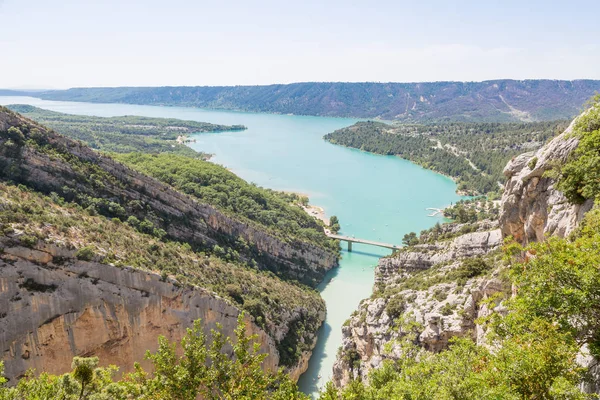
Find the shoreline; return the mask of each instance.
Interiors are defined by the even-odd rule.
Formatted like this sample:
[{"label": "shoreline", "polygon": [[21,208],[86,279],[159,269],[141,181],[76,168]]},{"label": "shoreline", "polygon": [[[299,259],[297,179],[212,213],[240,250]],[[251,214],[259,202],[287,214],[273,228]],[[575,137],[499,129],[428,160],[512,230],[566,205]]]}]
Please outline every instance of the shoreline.
[{"label": "shoreline", "polygon": [[326,226],[327,228],[329,225],[329,221],[326,215],[324,208],[321,207],[316,205],[309,204],[306,206],[301,206],[303,210],[307,212],[310,215],[317,219],[322,221]]},{"label": "shoreline", "polygon": [[309,203],[306,205],[299,204],[297,205],[310,215],[324,223],[326,227],[329,227],[329,219],[328,219],[324,208],[320,206],[316,205],[310,203],[310,196],[305,193],[294,191],[282,191],[285,193],[292,194],[309,199]]}]

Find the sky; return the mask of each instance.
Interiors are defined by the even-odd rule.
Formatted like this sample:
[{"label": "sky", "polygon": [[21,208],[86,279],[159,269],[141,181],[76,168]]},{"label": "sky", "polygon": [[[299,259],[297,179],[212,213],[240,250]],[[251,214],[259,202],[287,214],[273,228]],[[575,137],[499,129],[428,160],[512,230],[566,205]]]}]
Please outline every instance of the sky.
[{"label": "sky", "polygon": [[342,1],[334,0],[264,1],[194,0],[0,0],[0,88],[54,88],[110,86],[248,85],[316,81],[372,82],[477,81],[493,79],[600,79],[600,0],[556,0],[479,0],[475,1],[401,0]]}]

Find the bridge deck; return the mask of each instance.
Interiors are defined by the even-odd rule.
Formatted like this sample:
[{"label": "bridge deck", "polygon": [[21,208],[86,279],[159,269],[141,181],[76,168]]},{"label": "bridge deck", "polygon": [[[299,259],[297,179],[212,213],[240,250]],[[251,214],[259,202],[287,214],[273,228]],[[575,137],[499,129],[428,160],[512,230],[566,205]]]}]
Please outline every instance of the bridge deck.
[{"label": "bridge deck", "polygon": [[352,243],[358,243],[370,245],[387,248],[392,249],[399,249],[403,246],[386,243],[356,238],[345,236],[333,234],[328,234],[329,237],[335,239]]}]

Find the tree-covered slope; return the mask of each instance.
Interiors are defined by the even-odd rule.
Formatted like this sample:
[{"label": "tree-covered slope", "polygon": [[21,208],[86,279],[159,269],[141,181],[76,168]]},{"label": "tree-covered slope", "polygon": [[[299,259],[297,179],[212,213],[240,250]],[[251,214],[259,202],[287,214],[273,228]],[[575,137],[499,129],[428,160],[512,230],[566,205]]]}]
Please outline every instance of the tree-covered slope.
[{"label": "tree-covered slope", "polygon": [[129,87],[107,88],[80,88],[31,94],[32,96],[52,100],[165,105],[173,105],[288,114],[374,118],[412,122],[433,121],[462,121],[485,122],[553,120],[573,117],[579,113],[584,102],[600,89],[600,81],[586,80],[565,81],[549,80],[496,80],[480,82],[371,83],[317,83],[313,82],[263,86],[203,87]]},{"label": "tree-covered slope", "polygon": [[[234,212],[225,213],[209,203],[199,202],[161,182],[137,172],[77,142],[73,141],[3,108],[0,113],[0,130],[3,134],[0,158],[1,178],[25,184],[44,193],[55,192],[69,201],[74,201],[103,215],[124,220],[135,218],[138,230],[181,241],[186,241],[198,248],[228,253],[230,258],[255,261],[262,268],[268,269],[286,278],[297,279],[312,285],[316,284],[325,272],[336,264],[337,252],[325,236],[322,228],[316,224],[307,228],[316,231],[310,238],[299,236],[278,228],[277,223],[267,229],[256,224],[249,224],[247,218]],[[279,205],[283,210],[278,222],[286,223],[286,212],[295,218],[299,209],[291,204]],[[256,188],[255,193],[273,196],[266,191]]]},{"label": "tree-covered slope", "polygon": [[111,117],[101,117],[67,114],[51,111],[28,105],[10,105],[6,107],[71,138],[83,141],[93,149],[109,152],[126,153],[136,151],[150,153],[174,153],[194,157],[206,158],[208,155],[195,152],[183,143],[186,135],[199,132],[216,132],[246,129],[241,125],[231,126],[192,121],[187,121],[169,118],[156,118],[133,116]]},{"label": "tree-covered slope", "polygon": [[324,234],[322,223],[305,212],[301,207],[292,205],[300,200],[298,196],[261,188],[248,183],[223,167],[203,160],[193,159],[188,157],[165,154],[151,155],[153,154],[132,153],[120,155],[114,155],[116,159],[147,175],[154,177],[199,200],[215,206],[228,213],[258,224],[264,229],[290,240],[296,236],[311,242],[321,245],[334,251],[338,250],[338,245]]},{"label": "tree-covered slope", "polygon": [[390,125],[379,122],[366,121],[357,123],[349,127],[327,134],[324,138],[332,143],[385,155],[396,155],[456,179],[458,183],[458,189],[470,193],[481,193],[496,192],[503,181],[502,171],[507,162],[513,157],[521,153],[538,149],[548,140],[566,127],[566,122],[560,121],[529,123],[444,123],[424,125]]}]

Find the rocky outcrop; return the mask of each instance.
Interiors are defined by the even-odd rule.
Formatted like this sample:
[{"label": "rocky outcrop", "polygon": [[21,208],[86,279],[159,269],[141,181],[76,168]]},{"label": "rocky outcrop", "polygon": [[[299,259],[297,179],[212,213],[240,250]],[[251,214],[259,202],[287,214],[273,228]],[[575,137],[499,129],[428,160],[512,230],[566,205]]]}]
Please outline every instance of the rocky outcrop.
[{"label": "rocky outcrop", "polygon": [[568,201],[564,194],[556,189],[556,180],[544,174],[565,162],[579,143],[578,137],[571,135],[573,127],[577,120],[574,120],[565,132],[555,138],[536,152],[526,153],[514,158],[505,168],[504,173],[507,178],[501,204],[500,225],[504,236],[512,236],[518,241],[524,244],[535,241],[542,241],[548,235],[554,235],[564,237],[573,231],[586,212],[590,210],[593,205],[593,200],[589,200],[581,204],[573,204]]},{"label": "rocky outcrop", "polygon": [[[409,333],[415,334],[417,343],[430,351],[439,351],[445,348],[452,337],[469,337],[481,341],[485,333],[475,323],[476,319],[489,313],[489,308],[480,301],[499,291],[506,290],[502,281],[495,277],[472,278],[463,283],[455,281],[444,281],[443,276],[461,266],[462,260],[487,254],[498,248],[502,244],[501,232],[497,229],[492,231],[475,232],[459,236],[450,241],[413,246],[393,256],[381,259],[376,269],[376,294],[371,298],[363,301],[358,310],[342,328],[343,338],[341,350],[334,365],[333,380],[336,385],[343,386],[353,379],[366,380],[369,371],[380,366],[385,359],[398,359],[403,356],[399,340]],[[406,284],[415,272],[433,271],[429,278],[433,284],[421,283],[423,288],[411,289]],[[398,324],[400,314],[404,320],[413,322],[410,332]]]},{"label": "rocky outcrop", "polygon": [[429,269],[435,265],[449,262],[453,260],[484,255],[492,250],[497,248],[501,242],[501,232],[497,229],[490,231],[478,232],[462,235],[451,241],[428,244],[416,245],[411,247],[405,251],[401,251],[393,257],[383,258],[378,263],[375,280],[376,284],[382,284],[386,285],[391,284],[393,280],[398,278],[398,275]]},{"label": "rocky outcrop", "polygon": [[[0,358],[5,364],[7,377],[13,380],[20,377],[29,369],[58,374],[70,371],[72,356],[98,356],[102,365],[118,365],[120,373],[132,371],[134,362],[139,362],[147,369],[151,365],[143,358],[147,350],[157,351],[158,336],[162,335],[171,341],[179,341],[196,319],[201,319],[207,333],[219,323],[225,335],[233,337],[240,310],[215,294],[198,287],[186,287],[169,278],[165,280],[158,274],[74,259],[71,251],[49,244],[41,244],[36,248],[25,248],[3,239],[0,245],[3,249],[0,260]],[[268,354],[263,368],[277,370],[279,359],[273,339],[251,321],[249,315],[246,319],[246,327],[249,334],[257,334],[262,351]]]},{"label": "rocky outcrop", "polygon": [[[563,164],[578,145],[578,139],[571,134],[575,120],[567,130],[537,151],[520,155],[509,162],[504,171],[508,180],[503,193],[498,230],[460,235],[450,242],[435,242],[413,246],[387,258],[381,259],[376,270],[375,296],[362,302],[358,310],[343,328],[343,341],[341,350],[334,366],[334,384],[343,386],[353,379],[366,379],[369,371],[379,366],[386,359],[398,359],[403,356],[398,340],[411,333],[415,335],[414,342],[435,353],[447,347],[449,339],[453,337],[469,337],[479,344],[485,344],[485,329],[474,321],[493,312],[505,312],[502,303],[481,301],[501,292],[510,295],[512,290],[508,282],[502,281],[496,271],[490,271],[484,276],[465,280],[456,275],[451,279],[443,279],[444,273],[449,276],[460,268],[464,261],[479,256],[492,257],[494,250],[500,246],[504,237],[511,236],[523,244],[543,240],[550,235],[564,237],[575,230],[587,211],[593,207],[592,199],[580,204],[572,204],[556,187],[556,180],[546,173]],[[583,347],[577,361],[590,371],[591,381],[582,383],[581,389],[591,394],[599,391],[600,363]],[[459,233],[461,228],[454,224],[441,227],[443,233]],[[413,321],[410,333],[400,323],[396,316]],[[426,281],[408,283],[417,275]]]},{"label": "rocky outcrop", "polygon": [[[140,173],[101,154],[78,142],[71,140],[11,112],[0,110],[0,131],[7,131],[11,126],[20,127],[27,138],[36,135],[43,138],[44,146],[52,148],[51,152],[45,152],[34,146],[23,146],[20,152],[0,151],[0,178],[10,169],[18,170],[18,181],[45,193],[55,192],[68,199],[82,195],[106,200],[117,204],[125,209],[127,214],[151,221],[155,225],[165,230],[171,238],[206,248],[217,244],[237,249],[243,257],[256,260],[262,268],[271,270],[285,279],[294,279],[314,287],[320,282],[327,271],[336,266],[338,256],[334,251],[294,238],[281,238],[250,222],[227,215],[209,204],[201,203],[161,182]],[[236,244],[241,239],[250,245],[246,248],[237,248]]]}]

